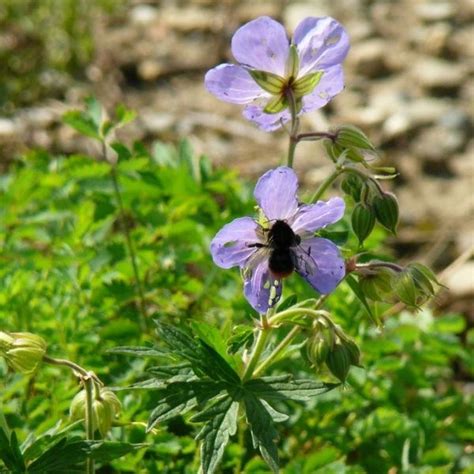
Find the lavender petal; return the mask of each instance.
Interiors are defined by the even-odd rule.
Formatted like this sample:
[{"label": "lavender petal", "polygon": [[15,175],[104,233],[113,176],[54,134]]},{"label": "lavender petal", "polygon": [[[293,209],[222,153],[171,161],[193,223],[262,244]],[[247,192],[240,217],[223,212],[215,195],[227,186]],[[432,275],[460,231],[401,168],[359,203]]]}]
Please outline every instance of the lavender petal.
[{"label": "lavender petal", "polygon": [[258,180],[254,192],[255,199],[268,220],[285,220],[291,218],[296,212],[298,207],[298,203],[296,195],[298,187],[298,181],[295,173],[290,167],[280,167],[273,170],[269,170]]},{"label": "lavender petal", "polygon": [[[296,271],[314,288],[321,294],[327,294],[334,290],[345,274],[345,264],[339,253],[337,246],[327,239],[313,237],[309,239],[302,241],[295,251],[298,261],[303,262],[296,267]],[[315,263],[311,264],[311,260]]]},{"label": "lavender petal", "polygon": [[275,296],[271,303],[271,306],[275,305],[280,298],[282,289],[282,284],[281,280],[275,280],[268,267],[268,252],[261,248],[247,263],[244,272],[244,295],[253,308],[260,313],[265,313],[270,306],[271,287],[275,284]]},{"label": "lavender petal", "polygon": [[287,122],[292,118],[288,110],[288,109],[282,111],[282,112],[274,114],[268,114],[263,112],[263,106],[255,105],[251,104],[246,106],[243,112],[244,117],[249,120],[255,123],[263,130],[268,132],[276,130],[280,128],[282,124]]},{"label": "lavender petal", "polygon": [[224,101],[239,104],[247,104],[260,97],[269,97],[271,95],[262,90],[250,75],[246,69],[240,66],[231,64],[222,64],[206,72],[205,85],[209,92],[210,92],[218,98]]},{"label": "lavender petal", "polygon": [[302,21],[295,30],[294,37],[294,42],[297,47],[300,59],[300,76],[319,70],[325,70],[337,64],[341,64],[348,52],[350,46],[349,37],[347,33],[340,23],[330,17],[309,17]]},{"label": "lavender petal", "polygon": [[250,256],[256,252],[256,247],[249,247],[249,245],[260,242],[256,232],[259,226],[254,220],[249,217],[243,217],[234,220],[225,226],[219,231],[211,242],[210,249],[213,260],[216,265],[222,268],[230,268],[236,266],[242,266],[248,260]]},{"label": "lavender petal", "polygon": [[326,70],[323,75],[320,82],[312,92],[306,96],[303,97],[303,103],[302,112],[305,113],[322,107],[327,104],[330,100],[344,89],[344,75],[342,67],[343,66],[337,65]]},{"label": "lavender petal", "polygon": [[309,232],[311,233],[328,225],[336,222],[343,217],[345,210],[345,204],[343,199],[339,197],[334,197],[327,201],[318,201],[317,203],[308,205],[301,205],[296,212],[293,219],[290,223],[292,230],[297,234],[301,234],[305,232]]},{"label": "lavender petal", "polygon": [[238,29],[235,33],[232,39],[232,51],[233,55],[238,62],[256,69],[274,73],[283,76],[285,72],[285,67],[289,51],[289,42],[284,27],[279,23],[267,16],[263,16],[249,22]]}]

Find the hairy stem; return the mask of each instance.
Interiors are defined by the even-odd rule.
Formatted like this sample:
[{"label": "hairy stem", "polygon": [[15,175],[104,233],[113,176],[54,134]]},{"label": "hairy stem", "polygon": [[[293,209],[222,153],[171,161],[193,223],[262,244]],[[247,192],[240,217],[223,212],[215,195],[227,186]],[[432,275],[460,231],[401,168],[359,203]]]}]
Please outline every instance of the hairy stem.
[{"label": "hairy stem", "polygon": [[111,164],[111,177],[117,202],[119,207],[120,217],[123,233],[124,233],[130,257],[134,275],[136,290],[138,294],[140,312],[141,316],[140,323],[142,330],[146,330],[148,326],[148,320],[146,315],[146,311],[144,293],[139,275],[136,255],[129,229],[128,229],[122,197],[119,186],[117,173],[115,165]]},{"label": "hairy stem", "polygon": [[310,200],[310,203],[313,203],[320,199],[325,192],[329,187],[344,171],[343,169],[336,169],[333,173],[326,178],[319,186],[313,195]]},{"label": "hairy stem", "polygon": [[[273,363],[284,349],[290,345],[292,341],[302,328],[299,326],[294,326],[291,330],[262,363],[255,369],[254,375],[259,375]],[[301,314],[306,314],[319,317],[322,316],[327,317],[322,314],[323,312],[319,310],[328,297],[328,295],[323,295],[316,301],[314,309],[304,308],[291,308],[276,315],[269,319],[268,323],[271,325],[273,324],[284,316],[287,316]]]},{"label": "hairy stem", "polygon": [[[53,358],[45,355],[43,357],[43,362],[48,364],[67,367],[72,370],[74,374],[80,378],[84,384],[86,395],[85,424],[86,440],[94,440],[93,410],[93,403],[95,392],[102,383],[94,373],[88,371],[74,362],[64,359]],[[86,464],[86,474],[94,474],[95,470],[93,458],[87,457]]]},{"label": "hairy stem", "polygon": [[258,366],[254,372],[254,376],[260,375],[267,367],[271,365],[284,349],[291,343],[294,338],[301,330],[301,326],[294,326],[291,330],[279,344],[275,348],[267,358]]},{"label": "hairy stem", "polygon": [[261,315],[260,324],[260,330],[249,361],[247,366],[242,377],[242,381],[247,381],[252,377],[254,369],[256,366],[265,347],[266,342],[270,334],[271,328],[268,324],[268,315],[271,310],[270,308],[267,312],[267,315]]},{"label": "hairy stem", "polygon": [[[86,435],[86,439],[90,441],[94,440],[93,408],[94,389],[95,385],[93,380],[91,376],[84,378],[84,382],[86,393],[86,406],[85,415]],[[89,455],[86,460],[86,474],[94,474],[95,470],[94,461]]]},{"label": "hairy stem", "polygon": [[297,106],[295,98],[293,92],[289,88],[286,94],[288,100],[291,117],[291,124],[289,140],[288,156],[287,161],[288,167],[292,168],[293,166],[295,151],[298,140],[297,136],[299,127],[299,121],[297,117]]},{"label": "hairy stem", "polygon": [[310,132],[306,133],[302,133],[297,135],[296,138],[297,142],[302,141],[313,141],[322,139],[326,138],[332,140],[332,141],[336,140],[337,136],[337,134],[336,133],[326,132]]}]

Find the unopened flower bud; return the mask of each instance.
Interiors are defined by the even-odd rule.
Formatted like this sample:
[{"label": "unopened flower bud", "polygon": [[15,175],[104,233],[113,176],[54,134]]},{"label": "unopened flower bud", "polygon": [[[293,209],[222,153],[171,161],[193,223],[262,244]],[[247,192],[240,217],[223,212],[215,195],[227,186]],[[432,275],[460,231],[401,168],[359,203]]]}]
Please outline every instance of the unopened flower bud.
[{"label": "unopened flower bud", "polygon": [[409,271],[404,270],[403,272],[399,273],[395,279],[394,284],[394,290],[400,300],[410,307],[417,307],[417,291],[413,277]]},{"label": "unopened flower bud", "polygon": [[366,275],[361,276],[359,283],[362,291],[364,292],[365,296],[375,301],[385,301],[392,292],[393,290],[393,279],[396,274],[394,271],[388,268],[380,267],[378,268],[374,268],[371,272]]},{"label": "unopened flower bud", "polygon": [[[101,388],[94,396],[92,407],[92,422],[94,431],[98,429],[102,437],[106,436],[112,426],[113,420],[119,413],[121,409],[121,403],[115,394],[107,388]],[[84,389],[75,396],[71,403],[70,410],[70,416],[72,420],[85,419],[87,399],[87,391]]]},{"label": "unopened flower bud", "polygon": [[352,227],[361,245],[365,239],[369,236],[373,229],[375,224],[375,216],[370,206],[362,203],[357,203],[352,213],[351,221]]},{"label": "unopened flower bud", "polygon": [[338,129],[336,139],[336,143],[340,146],[344,148],[355,148],[357,149],[375,151],[375,148],[366,135],[358,128],[352,125],[343,125]]},{"label": "unopened flower bud", "polygon": [[399,209],[398,202],[395,196],[390,193],[384,192],[383,195],[379,195],[375,196],[372,202],[377,220],[382,225],[395,235],[396,229],[398,224],[399,216]]},{"label": "unopened flower bud", "polygon": [[344,344],[339,340],[333,347],[329,353],[327,357],[326,362],[327,366],[333,375],[338,378],[342,382],[344,382],[348,374],[351,363],[351,353]]},{"label": "unopened flower bud", "polygon": [[327,356],[334,344],[335,337],[334,326],[330,324],[324,319],[319,319],[313,322],[313,332],[306,342],[306,352],[308,360],[317,368],[326,362]]},{"label": "unopened flower bud", "polygon": [[344,192],[345,193],[353,198],[355,202],[360,202],[361,198],[362,190],[365,185],[363,180],[360,176],[351,173],[346,175],[341,184],[341,187]]},{"label": "unopened flower bud", "polygon": [[0,355],[4,357],[8,365],[13,370],[25,374],[30,374],[34,372],[39,364],[42,360],[45,353],[47,345],[43,338],[34,334],[25,332],[11,333],[0,332]]}]

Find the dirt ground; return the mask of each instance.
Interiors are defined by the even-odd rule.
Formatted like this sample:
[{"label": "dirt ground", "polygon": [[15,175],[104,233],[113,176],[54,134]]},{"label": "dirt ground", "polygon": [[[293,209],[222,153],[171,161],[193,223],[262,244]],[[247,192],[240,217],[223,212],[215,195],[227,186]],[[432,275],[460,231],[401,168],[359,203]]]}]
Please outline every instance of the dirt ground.
[{"label": "dirt ground", "polygon": [[[440,304],[465,310],[473,317],[474,267],[472,256],[474,245],[474,142],[473,138],[474,82],[474,1],[408,0],[392,1],[336,0],[291,1],[129,0],[127,6],[114,15],[94,18],[95,58],[84,72],[84,80],[75,80],[67,86],[63,101],[48,99],[32,108],[17,110],[12,118],[0,118],[0,145],[12,156],[24,147],[39,146],[59,152],[74,152],[88,147],[72,131],[60,124],[60,116],[65,110],[80,104],[82,98],[92,92],[109,107],[122,101],[138,111],[140,118],[124,132],[126,139],[176,141],[181,137],[188,137],[197,152],[206,154],[217,164],[235,167],[245,176],[255,177],[268,168],[280,163],[286,151],[287,139],[284,132],[269,134],[261,131],[241,117],[241,107],[220,102],[205,90],[202,77],[208,69],[222,62],[232,61],[229,45],[232,34],[242,23],[261,15],[269,15],[283,22],[290,32],[304,17],[331,15],[344,24],[350,34],[352,46],[345,64],[346,89],[324,109],[304,116],[302,130],[323,130],[345,123],[360,126],[381,150],[383,161],[396,167],[401,176],[385,186],[393,188],[400,200],[402,224],[398,239],[391,244],[401,258],[421,260],[441,272],[450,290],[440,300]],[[297,149],[296,167],[308,187],[314,186],[326,175],[330,167],[317,143],[305,143]]]}]

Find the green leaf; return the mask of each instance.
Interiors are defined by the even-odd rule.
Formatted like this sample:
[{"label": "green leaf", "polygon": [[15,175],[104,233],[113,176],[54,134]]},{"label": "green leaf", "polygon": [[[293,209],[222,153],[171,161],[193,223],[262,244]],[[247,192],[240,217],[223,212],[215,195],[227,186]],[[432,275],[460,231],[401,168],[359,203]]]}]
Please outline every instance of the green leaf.
[{"label": "green leaf", "polygon": [[147,431],[150,431],[157,423],[165,421],[177,416],[185,414],[195,407],[208,401],[218,395],[224,388],[223,384],[213,381],[195,380],[197,381],[179,382],[168,384],[165,389],[159,391],[157,395],[159,400],[158,404],[150,415],[148,420]]},{"label": "green leaf", "polygon": [[93,122],[98,130],[100,127],[102,122],[102,118],[103,114],[102,105],[98,102],[96,98],[92,96],[85,98],[86,112]]},{"label": "green leaf", "polygon": [[240,385],[240,377],[222,356],[202,340],[195,340],[190,336],[177,328],[172,326],[156,322],[158,327],[158,332],[162,340],[169,346],[173,353],[177,354],[189,361],[198,373],[203,373],[214,380],[219,380],[226,383],[234,385]]},{"label": "green leaf", "polygon": [[115,114],[115,118],[117,122],[117,126],[120,127],[125,125],[129,123],[135,119],[137,115],[135,111],[127,108],[124,104],[120,104],[116,107]]},{"label": "green leaf", "polygon": [[244,384],[244,388],[260,398],[267,400],[283,400],[306,401],[310,400],[314,397],[329,391],[340,385],[313,381],[310,379],[300,379],[292,380],[291,376],[286,375],[277,377],[264,377],[250,380]]},{"label": "green leaf", "polygon": [[125,161],[129,160],[132,156],[131,152],[126,146],[119,142],[115,142],[110,145],[111,147],[117,154],[119,161]]},{"label": "green leaf", "polygon": [[107,441],[86,441],[86,452],[91,458],[98,462],[105,463],[121,457],[127,454],[132,453],[149,445],[145,443],[141,444],[135,444],[123,442]]},{"label": "green leaf", "polygon": [[17,439],[16,434],[13,430],[11,433],[10,440],[8,438],[5,432],[0,427],[0,458],[8,469],[12,472],[26,472],[25,462],[20,450]]},{"label": "green leaf", "polygon": [[152,347],[123,346],[119,346],[106,351],[107,354],[130,355],[137,357],[161,357],[169,355],[168,353],[159,349]]},{"label": "green leaf", "polygon": [[191,421],[196,422],[206,422],[206,423],[196,437],[197,440],[202,440],[201,447],[201,467],[203,472],[207,474],[213,474],[216,470],[223,456],[225,448],[229,441],[229,438],[235,434],[237,429],[237,421],[239,406],[239,402],[228,396],[226,396],[217,400],[203,411],[192,418]]},{"label": "green leaf", "polygon": [[28,467],[28,473],[64,473],[84,462],[87,457],[87,442],[76,437],[70,438],[63,438],[51,447],[32,463]]},{"label": "green leaf", "polygon": [[254,448],[258,449],[265,460],[273,472],[277,474],[279,471],[278,451],[275,442],[278,438],[278,434],[274,426],[272,417],[268,412],[262,402],[254,395],[250,393],[244,397],[244,402],[247,421],[249,425]]},{"label": "green leaf", "polygon": [[63,122],[67,124],[73,128],[82,135],[101,141],[100,135],[99,128],[96,124],[91,117],[90,117],[85,113],[81,111],[68,111],[63,116]]},{"label": "green leaf", "polygon": [[239,325],[234,327],[232,337],[231,335],[227,341],[228,352],[231,354],[235,354],[241,347],[249,347],[252,343],[254,339],[254,331],[250,326],[246,325]]},{"label": "green leaf", "polygon": [[204,322],[192,321],[191,326],[193,333],[197,335],[203,342],[213,349],[225,360],[235,369],[236,368],[234,359],[228,355],[227,351],[227,347],[225,342],[225,338],[221,335],[220,331],[216,327]]},{"label": "green leaf", "polygon": [[358,281],[351,275],[347,275],[345,279],[351,289],[360,302],[361,302],[373,324],[380,328],[382,324],[379,318],[373,313],[369,304],[364,294],[360,288]]}]

